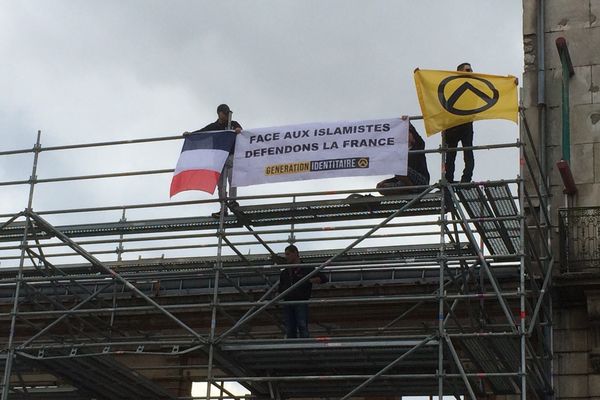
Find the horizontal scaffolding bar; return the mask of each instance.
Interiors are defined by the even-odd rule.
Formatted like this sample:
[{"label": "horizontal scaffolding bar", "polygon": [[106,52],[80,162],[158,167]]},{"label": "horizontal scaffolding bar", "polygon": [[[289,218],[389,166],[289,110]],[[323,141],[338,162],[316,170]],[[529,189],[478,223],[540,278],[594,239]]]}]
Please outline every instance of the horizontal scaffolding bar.
[{"label": "horizontal scaffolding bar", "polygon": [[[439,300],[440,296],[436,295],[389,295],[373,297],[331,298],[289,301],[280,300],[273,303],[274,307],[278,305],[289,304],[309,304],[324,305],[347,304],[374,303],[391,303],[408,302],[435,301]],[[95,315],[110,314],[114,312],[143,312],[155,310],[152,306],[122,306],[124,307],[69,310],[19,311],[19,315],[27,317],[62,315]],[[174,312],[181,311],[189,311],[203,309],[210,309],[214,305],[211,303],[198,303],[200,304],[170,305],[163,305],[163,308]],[[492,299],[497,296],[493,293],[475,293],[471,294],[447,294],[442,297],[450,300],[461,299]],[[242,308],[250,306],[261,306],[269,303],[268,301],[246,302],[234,302],[220,301],[218,305],[221,308]],[[504,292],[503,297],[508,299],[513,298],[518,298],[521,293],[513,292]],[[13,313],[0,313],[0,319],[7,319],[11,317]]]},{"label": "horizontal scaffolding bar", "polygon": [[[239,381],[254,382],[276,382],[299,381],[311,381],[328,380],[332,381],[343,380],[361,380],[370,378],[373,375],[303,375],[299,376],[262,376],[229,377],[221,376],[212,378],[216,381],[233,382]],[[378,379],[419,379],[417,380],[442,377],[453,378],[461,378],[461,374],[446,373],[436,374],[422,374],[416,373],[414,374],[388,374],[380,375]],[[522,375],[518,372],[490,373],[482,372],[474,372],[464,374],[468,377],[478,378],[495,377],[517,377]]]}]

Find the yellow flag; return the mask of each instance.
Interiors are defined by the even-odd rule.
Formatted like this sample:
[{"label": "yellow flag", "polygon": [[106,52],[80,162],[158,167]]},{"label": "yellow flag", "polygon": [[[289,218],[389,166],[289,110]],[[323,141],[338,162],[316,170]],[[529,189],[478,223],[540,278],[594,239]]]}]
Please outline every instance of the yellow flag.
[{"label": "yellow flag", "polygon": [[414,74],[415,83],[418,97],[424,120],[427,135],[430,136],[445,129],[476,120],[489,119],[506,119],[517,122],[518,109],[517,88],[517,78],[512,76],[507,77],[454,71],[421,70],[417,69]]}]

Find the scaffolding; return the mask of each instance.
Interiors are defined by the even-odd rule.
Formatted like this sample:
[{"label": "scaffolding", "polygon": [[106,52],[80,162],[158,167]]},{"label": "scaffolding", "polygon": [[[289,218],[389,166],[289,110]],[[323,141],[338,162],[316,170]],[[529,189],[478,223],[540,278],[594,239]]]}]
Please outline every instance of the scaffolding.
[{"label": "scaffolding", "polygon": [[[161,169],[38,178],[38,162],[47,153],[163,143],[182,140],[179,136],[47,147],[42,147],[39,133],[34,148],[0,152],[1,157],[33,155],[30,179],[0,182],[0,187],[28,187],[27,206],[23,211],[0,215],[0,320],[3,374],[1,399],[191,399],[191,381],[207,381],[206,392],[196,399],[395,398],[402,396],[451,396],[475,399],[487,396],[512,395],[542,399],[552,395],[552,307],[550,295],[553,260],[548,238],[551,225],[543,192],[546,179],[541,173],[529,129],[522,115],[522,142],[454,149],[442,147],[421,152],[439,155],[442,166],[446,151],[519,149],[521,170],[519,176],[504,180],[451,184],[443,178],[429,186],[407,188],[404,194],[347,198],[350,193],[375,193],[374,188],[269,194],[223,199],[219,219],[198,215],[199,208],[219,202],[215,200],[155,202],[39,210],[33,207],[34,191],[40,185],[120,179],[152,175],[170,176],[172,169]],[[318,273],[326,273],[329,282],[314,287],[311,300],[290,302],[311,304],[311,339],[285,339],[280,310],[285,294]],[[274,247],[291,243],[299,245],[303,266],[315,269],[285,292],[278,292],[280,266],[273,263]],[[233,393],[229,382],[240,383],[249,394]]]}]

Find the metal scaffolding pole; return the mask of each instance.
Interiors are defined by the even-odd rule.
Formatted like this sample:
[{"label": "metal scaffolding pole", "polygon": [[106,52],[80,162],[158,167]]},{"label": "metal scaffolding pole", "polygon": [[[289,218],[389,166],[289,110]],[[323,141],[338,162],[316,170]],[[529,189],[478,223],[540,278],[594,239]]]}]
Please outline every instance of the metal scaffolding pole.
[{"label": "metal scaffolding pole", "polygon": [[457,352],[450,338],[446,335],[444,339],[447,343],[451,353],[454,361],[459,370],[461,378],[463,379],[463,382],[468,391],[471,400],[475,400],[477,399],[466,374],[463,367]]},{"label": "metal scaffolding pole", "polygon": [[[520,345],[520,375],[521,380],[520,384],[521,388],[521,399],[526,400],[527,396],[527,372],[526,341],[527,337],[526,318],[525,269],[526,257],[525,241],[526,223],[525,218],[522,218],[520,222],[520,249],[521,257],[520,261],[519,280],[520,304],[520,319],[519,323]],[[521,179],[518,190],[519,196],[519,212],[524,217],[524,204],[525,206],[524,195],[525,191],[524,187],[524,183]],[[524,150],[522,146],[520,149],[520,157],[523,158]],[[521,163],[520,170],[520,176],[523,177],[523,167]]]},{"label": "metal scaffolding pole", "polygon": [[12,311],[7,348],[7,355],[2,383],[2,389],[1,400],[7,400],[10,389],[11,371],[15,356],[14,341],[16,322],[19,306],[19,297],[27,246],[28,244],[28,231],[30,224],[30,213],[32,208],[34,191],[37,175],[36,177],[39,155],[39,150],[41,146],[41,131],[38,131],[36,143],[33,150],[34,154],[32,169],[32,173],[29,182],[29,194],[27,207],[24,213],[26,220],[23,238],[21,244],[21,254],[19,264],[19,268],[16,283],[14,301]]},{"label": "metal scaffolding pole", "polygon": [[440,243],[439,252],[439,278],[437,313],[437,322],[438,362],[437,366],[438,382],[438,398],[443,400],[444,388],[444,348],[443,339],[445,330],[444,321],[444,297],[445,293],[444,278],[444,274],[446,266],[445,242],[446,216],[447,207],[453,208],[454,206],[446,205],[447,196],[445,195],[447,182],[445,176],[446,144],[445,139],[445,135],[442,135],[440,173],[440,186],[443,194],[440,200],[441,205],[440,210],[440,226],[439,239]]},{"label": "metal scaffolding pole", "polygon": [[[219,298],[219,279],[223,264],[222,263],[222,251],[223,239],[225,235],[224,222],[227,197],[221,199],[221,206],[219,216],[219,227],[217,233],[218,240],[217,255],[217,260],[214,266],[214,280],[211,315],[210,330],[208,342],[209,346],[206,397],[210,399],[211,395],[211,388],[213,384],[212,374],[214,359],[214,343],[216,328],[216,323]],[[226,185],[226,179],[221,179],[219,185]],[[226,188],[219,188],[219,192],[226,193]],[[231,115],[229,115],[229,126],[231,122]]]}]

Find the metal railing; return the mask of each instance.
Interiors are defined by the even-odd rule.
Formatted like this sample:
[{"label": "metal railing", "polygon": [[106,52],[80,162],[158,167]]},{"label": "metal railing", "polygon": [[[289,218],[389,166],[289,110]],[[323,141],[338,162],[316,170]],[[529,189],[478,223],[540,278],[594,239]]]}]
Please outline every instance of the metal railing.
[{"label": "metal railing", "polygon": [[561,272],[566,273],[589,271],[594,271],[600,269],[600,207],[581,207],[577,208],[559,209],[560,252],[561,268]]}]

